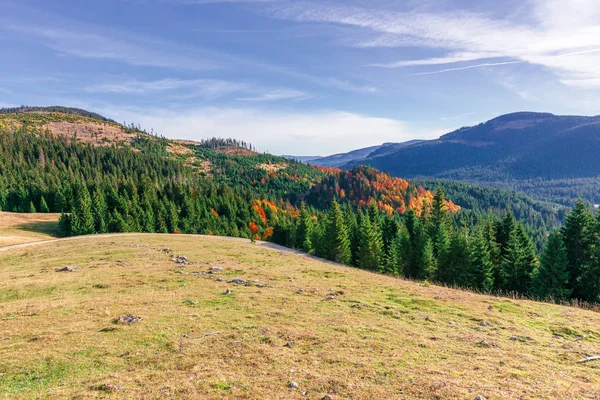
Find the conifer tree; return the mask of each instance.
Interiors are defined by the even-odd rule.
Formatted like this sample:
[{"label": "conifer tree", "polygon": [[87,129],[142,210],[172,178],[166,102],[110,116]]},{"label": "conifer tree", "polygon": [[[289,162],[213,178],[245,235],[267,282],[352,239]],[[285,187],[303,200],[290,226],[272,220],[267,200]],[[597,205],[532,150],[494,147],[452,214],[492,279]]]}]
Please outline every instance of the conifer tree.
[{"label": "conifer tree", "polygon": [[309,239],[310,245],[309,253],[317,256],[327,258],[328,254],[326,249],[325,238],[325,230],[322,222],[318,220],[313,223],[313,224],[309,232]]},{"label": "conifer tree", "polygon": [[431,207],[431,215],[428,222],[428,232],[432,242],[435,257],[439,255],[438,248],[439,231],[443,229],[447,230],[450,223],[449,215],[445,203],[445,195],[443,190],[439,186],[436,190]]},{"label": "conifer tree", "polygon": [[352,256],[351,259],[351,265],[356,266],[358,265],[358,257],[360,234],[360,229],[359,218],[361,213],[357,215],[351,207],[347,207],[344,214],[350,242],[350,247]]},{"label": "conifer tree", "polygon": [[126,221],[123,217],[118,210],[114,210],[109,217],[109,228],[111,232],[126,232],[130,231],[129,226]]},{"label": "conifer tree", "polygon": [[405,227],[401,227],[396,238],[393,240],[390,251],[390,256],[395,275],[408,277],[409,265],[413,257],[412,253],[413,253],[412,245],[408,231]]},{"label": "conifer tree", "polygon": [[431,240],[427,235],[423,235],[423,240],[422,247],[420,251],[420,261],[419,259],[420,267],[419,272],[417,276],[418,279],[424,279],[429,278],[434,276],[436,267],[436,264],[433,251],[433,245]]},{"label": "conifer tree", "polygon": [[326,246],[325,251],[328,259],[343,264],[349,264],[351,260],[350,242],[345,224],[344,217],[337,201],[334,201],[329,212],[326,226],[324,242]]},{"label": "conifer tree", "polygon": [[587,284],[582,279],[582,267],[593,265],[593,248],[595,240],[594,230],[595,222],[592,213],[584,202],[579,200],[572,211],[567,215],[564,226],[561,231],[567,251],[569,278],[569,287],[573,289],[572,297],[583,299],[587,296],[588,289],[582,288]]},{"label": "conifer tree", "polygon": [[521,224],[518,224],[509,236],[508,243],[506,247],[506,254],[503,256],[501,268],[502,284],[501,289],[512,292],[526,293],[530,287],[532,277],[536,267],[536,260],[533,245],[525,233]]},{"label": "conifer tree", "polygon": [[470,262],[466,270],[467,271],[464,282],[467,287],[488,292],[492,290],[494,285],[493,276],[493,264],[491,260],[491,256],[487,241],[482,233],[478,231],[470,240]]},{"label": "conifer tree", "polygon": [[470,270],[470,262],[469,247],[467,241],[465,232],[457,232],[452,235],[450,241],[447,251],[440,254],[437,272],[437,279],[441,282],[456,285],[466,285],[465,275],[463,271]]},{"label": "conifer tree", "polygon": [[40,212],[43,213],[49,213],[50,211],[44,196],[41,196],[40,201]]},{"label": "conifer tree", "polygon": [[92,201],[92,208],[94,219],[95,231],[98,233],[104,233],[108,232],[108,208],[103,194],[98,188],[94,193]]},{"label": "conifer tree", "polygon": [[178,225],[179,221],[179,217],[176,205],[173,201],[170,201],[169,204],[168,212],[168,216],[167,220],[169,232],[172,233],[177,232],[179,228]]},{"label": "conifer tree", "polygon": [[310,235],[311,237],[312,224],[311,217],[306,208],[306,204],[303,202],[300,208],[299,222],[295,234],[294,247],[302,250],[309,253],[311,247],[310,242],[311,244]]},{"label": "conifer tree", "polygon": [[553,232],[548,238],[541,257],[541,263],[534,276],[531,292],[535,296],[540,299],[544,300],[548,298],[552,298],[556,301],[566,300],[570,298],[571,291],[568,287],[569,282],[568,261],[567,250],[564,244],[563,237],[559,232]]},{"label": "conifer tree", "polygon": [[363,269],[375,271],[381,270],[383,258],[383,244],[379,230],[375,228],[375,224],[371,220],[371,215],[370,214],[361,219],[360,234],[358,256],[358,266]]},{"label": "conifer tree", "polygon": [[92,209],[92,203],[88,189],[84,184],[78,184],[75,192],[74,203],[72,207],[71,228],[70,230],[72,235],[83,235],[95,233],[95,228],[94,217]]},{"label": "conifer tree", "polygon": [[34,201],[30,201],[29,203],[28,212],[31,213],[36,213],[37,211],[33,202]]}]

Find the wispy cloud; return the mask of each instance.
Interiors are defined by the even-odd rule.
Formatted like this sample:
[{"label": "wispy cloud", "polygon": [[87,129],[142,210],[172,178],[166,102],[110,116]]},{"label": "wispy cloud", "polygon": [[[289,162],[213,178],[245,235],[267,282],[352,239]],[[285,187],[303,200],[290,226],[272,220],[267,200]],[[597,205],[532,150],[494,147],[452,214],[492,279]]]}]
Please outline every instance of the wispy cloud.
[{"label": "wispy cloud", "polygon": [[311,98],[312,96],[302,91],[285,89],[277,89],[254,96],[248,97],[241,97],[237,100],[252,102],[263,102],[285,100],[305,100]]},{"label": "wispy cloud", "polygon": [[207,96],[218,96],[232,93],[247,89],[247,85],[228,81],[208,79],[182,80],[180,79],[163,79],[161,80],[149,81],[127,80],[91,85],[85,88],[86,92],[99,93],[138,94],[148,94],[154,92],[160,92],[180,90],[194,91]]},{"label": "wispy cloud", "polygon": [[462,67],[449,68],[440,70],[425,72],[411,74],[412,76],[429,75],[444,73],[448,72],[464,70],[477,68],[490,67],[522,63],[522,61],[512,61],[508,62],[486,63],[471,65],[466,66]]},{"label": "wispy cloud", "polygon": [[[447,55],[429,58],[370,64],[374,66],[389,68],[436,65],[480,61],[476,64],[426,73],[430,74],[491,66],[504,65],[508,62],[522,62],[547,67],[557,74],[561,82],[568,84],[593,84],[600,76],[600,55],[595,49],[600,47],[600,3],[596,0],[577,0],[570,2],[559,0],[528,0],[522,19],[501,20],[482,13],[459,11],[443,13],[410,12],[399,12],[374,8],[358,7],[325,1],[321,2],[307,1],[274,4],[268,8],[267,14],[274,18],[293,20],[299,22],[315,22],[347,25],[362,29],[362,33],[351,45],[359,47],[421,47],[448,51]],[[495,58],[505,59],[497,62],[480,62]]]},{"label": "wispy cloud", "polygon": [[188,80],[169,78],[150,81],[128,80],[119,80],[86,86],[84,90],[90,93],[104,93],[128,95],[152,95],[158,93],[170,93],[172,97],[181,99],[200,98],[213,99],[230,95],[237,96],[237,100],[244,101],[261,102],[288,100],[304,100],[313,96],[302,91],[285,88],[264,87],[258,84],[212,79],[192,79]]}]

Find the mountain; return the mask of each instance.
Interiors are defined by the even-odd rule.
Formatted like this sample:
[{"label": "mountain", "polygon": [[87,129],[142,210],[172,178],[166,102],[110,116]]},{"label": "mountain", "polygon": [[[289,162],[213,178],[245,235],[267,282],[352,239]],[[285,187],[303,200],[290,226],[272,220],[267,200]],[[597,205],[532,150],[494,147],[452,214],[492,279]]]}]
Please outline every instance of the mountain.
[{"label": "mountain", "polygon": [[412,178],[435,178],[460,180],[522,190],[533,195],[539,194],[539,188],[560,180],[563,188],[572,188],[574,192],[567,195],[563,193],[544,199],[564,202],[569,202],[582,195],[592,202],[598,203],[600,199],[600,188],[598,179],[600,172],[598,157],[600,153],[600,116],[589,117],[579,116],[559,116],[547,113],[520,112],[501,116],[476,126],[460,128],[435,140],[397,149],[386,154],[372,154],[362,160],[346,163],[345,168],[362,162],[394,175]]},{"label": "mountain", "polygon": [[323,157],[319,156],[303,156],[285,155],[281,155],[281,157],[292,160],[301,161],[299,162],[307,163],[307,162],[321,158]]},{"label": "mountain", "polygon": [[397,143],[384,143],[381,145],[372,146],[355,150],[345,153],[341,153],[323,157],[296,157],[292,157],[304,162],[308,162],[312,165],[327,167],[338,167],[351,162],[358,162],[368,157],[372,157],[387,154],[399,149],[423,142],[422,140],[412,140],[407,142]]}]

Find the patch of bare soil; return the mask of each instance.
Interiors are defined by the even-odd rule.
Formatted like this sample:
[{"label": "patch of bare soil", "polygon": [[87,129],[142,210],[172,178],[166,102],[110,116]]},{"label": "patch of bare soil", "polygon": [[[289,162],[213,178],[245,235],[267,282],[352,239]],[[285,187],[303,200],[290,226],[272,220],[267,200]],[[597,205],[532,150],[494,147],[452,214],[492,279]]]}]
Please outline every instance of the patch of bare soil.
[{"label": "patch of bare soil", "polygon": [[122,143],[125,145],[131,145],[137,135],[133,133],[127,133],[122,127],[113,124],[96,122],[78,122],[76,123],[64,121],[65,122],[48,122],[43,128],[49,130],[54,136],[58,137],[62,136],[70,139],[76,136],[78,141],[85,143],[89,143],[93,145],[103,145],[117,143]]}]

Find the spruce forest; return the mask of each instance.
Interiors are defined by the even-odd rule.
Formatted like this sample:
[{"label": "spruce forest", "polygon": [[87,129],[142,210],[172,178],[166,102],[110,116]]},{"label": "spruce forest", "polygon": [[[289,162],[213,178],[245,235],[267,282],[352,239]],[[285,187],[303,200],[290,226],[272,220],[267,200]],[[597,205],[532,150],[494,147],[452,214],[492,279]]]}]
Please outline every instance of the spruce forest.
[{"label": "spruce forest", "polygon": [[[544,301],[596,303],[600,301],[600,219],[584,201],[578,201],[573,208],[537,201],[511,191],[485,188],[448,181],[411,182],[385,174],[371,167],[359,166],[346,170],[316,167],[272,155],[257,153],[251,144],[229,139],[208,139],[202,142],[176,142],[148,133],[133,125],[122,125],[92,113],[55,107],[42,113],[40,109],[4,110],[0,120],[0,210],[30,213],[61,213],[60,227],[65,236],[114,232],[183,233],[228,236],[270,241],[340,263],[385,274],[459,287],[489,293],[521,295]],[[80,127],[74,130],[50,131],[49,123]],[[115,129],[123,135],[109,138],[98,133]]]}]

